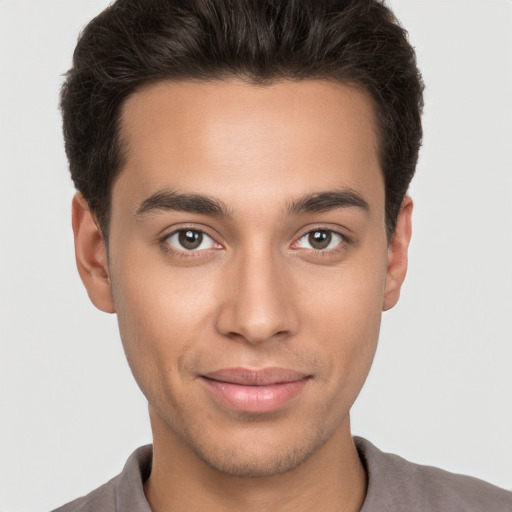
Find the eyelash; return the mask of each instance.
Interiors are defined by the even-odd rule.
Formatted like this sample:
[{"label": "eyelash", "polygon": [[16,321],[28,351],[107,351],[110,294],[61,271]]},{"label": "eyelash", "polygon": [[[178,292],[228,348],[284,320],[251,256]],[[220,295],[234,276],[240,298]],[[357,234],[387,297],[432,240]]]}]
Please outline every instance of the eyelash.
[{"label": "eyelash", "polygon": [[[198,257],[218,248],[212,248],[196,250],[176,249],[167,242],[172,236],[185,231],[191,231],[202,234],[210,238],[221,248],[223,246],[214,240],[215,238],[202,229],[185,226],[164,235],[159,240],[159,244],[166,253],[181,258],[189,258]],[[300,240],[309,235],[316,232],[322,232],[329,233],[341,237],[341,241],[335,248],[329,249],[324,249],[304,248],[310,254],[321,257],[332,257],[345,249],[347,245],[351,245],[351,240],[345,235],[335,230],[322,227],[316,227],[305,232],[295,239],[292,246],[297,244]],[[300,251],[300,248],[294,250]]]},{"label": "eyelash", "polygon": [[[327,258],[331,258],[338,255],[343,251],[352,243],[351,239],[345,235],[336,230],[320,226],[318,226],[305,232],[299,236],[296,240],[292,245],[296,245],[300,240],[309,235],[316,232],[321,232],[328,233],[339,236],[341,239],[339,243],[334,248],[328,249],[323,249],[305,248],[304,250],[308,252],[308,254],[312,254],[316,257]],[[301,248],[298,248],[297,251],[301,251]]]},{"label": "eyelash", "polygon": [[214,243],[221,247],[223,246],[214,240],[216,239],[212,235],[208,234],[204,229],[200,229],[193,227],[185,226],[166,234],[159,239],[159,244],[166,253],[179,258],[191,258],[200,256],[207,252],[218,249],[216,248],[212,248],[197,250],[186,250],[184,247],[182,250],[175,248],[167,241],[173,236],[183,232],[190,231],[204,235],[213,240]]}]

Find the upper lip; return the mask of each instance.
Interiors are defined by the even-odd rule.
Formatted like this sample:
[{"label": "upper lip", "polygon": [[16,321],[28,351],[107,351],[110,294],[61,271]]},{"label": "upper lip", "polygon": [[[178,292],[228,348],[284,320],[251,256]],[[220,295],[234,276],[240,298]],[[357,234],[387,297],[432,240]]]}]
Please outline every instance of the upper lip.
[{"label": "upper lip", "polygon": [[244,368],[231,368],[221,369],[200,375],[205,378],[222,382],[241,385],[257,386],[261,386],[299,381],[310,376],[310,375],[291,369],[275,367],[269,367],[255,370]]}]

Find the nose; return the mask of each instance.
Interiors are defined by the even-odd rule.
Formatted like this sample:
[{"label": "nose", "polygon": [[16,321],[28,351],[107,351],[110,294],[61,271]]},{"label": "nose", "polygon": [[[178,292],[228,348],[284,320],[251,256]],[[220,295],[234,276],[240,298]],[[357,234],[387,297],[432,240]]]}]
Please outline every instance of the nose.
[{"label": "nose", "polygon": [[225,292],[217,318],[217,328],[220,333],[227,337],[242,339],[251,344],[260,344],[266,341],[286,338],[296,333],[298,326],[298,317],[294,303],[293,283],[291,279],[287,277],[287,271],[285,263],[280,263],[270,250],[265,253],[261,252],[245,255],[231,262],[229,271],[225,277]]}]

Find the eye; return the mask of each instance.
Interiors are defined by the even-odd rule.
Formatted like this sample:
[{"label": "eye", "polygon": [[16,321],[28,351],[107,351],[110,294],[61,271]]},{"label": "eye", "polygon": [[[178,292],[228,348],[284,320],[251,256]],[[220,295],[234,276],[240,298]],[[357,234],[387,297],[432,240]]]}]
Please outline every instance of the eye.
[{"label": "eye", "polygon": [[174,248],[180,251],[186,251],[190,252],[214,248],[218,248],[218,244],[209,236],[202,231],[191,229],[184,229],[177,231],[166,237],[165,242]]},{"label": "eye", "polygon": [[334,249],[344,242],[344,237],[340,234],[330,230],[322,230],[318,229],[307,233],[298,240],[297,244],[300,248],[311,249],[321,251]]}]

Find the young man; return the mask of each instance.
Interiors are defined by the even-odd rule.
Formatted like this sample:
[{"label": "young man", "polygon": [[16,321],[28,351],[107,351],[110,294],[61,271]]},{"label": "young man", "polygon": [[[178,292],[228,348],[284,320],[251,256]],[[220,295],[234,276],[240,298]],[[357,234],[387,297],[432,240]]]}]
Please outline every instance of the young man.
[{"label": "young man", "polygon": [[411,463],[381,452],[367,441],[351,436],[349,413],[367,375],[375,352],[382,312],[396,305],[407,268],[407,251],[411,233],[412,202],[406,193],[415,169],[421,138],[422,85],[411,46],[389,10],[380,1],[118,0],[87,26],[80,38],[62,95],[66,148],[77,193],[72,205],[78,269],[92,302],[103,311],[117,313],[124,348],[135,378],[148,400],[154,443],[133,453],[122,474],[92,493],[58,509],[62,511],[319,510],[325,511],[436,510],[447,511],[512,510],[512,494],[482,482]]}]

